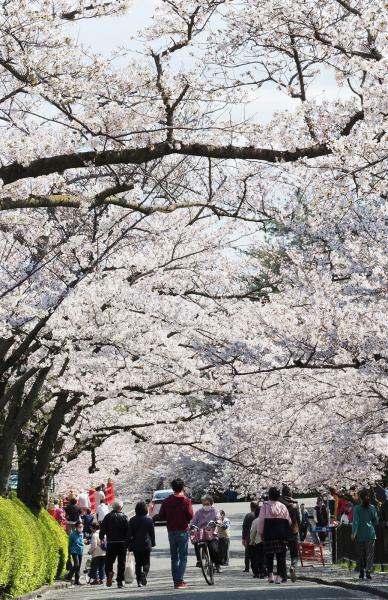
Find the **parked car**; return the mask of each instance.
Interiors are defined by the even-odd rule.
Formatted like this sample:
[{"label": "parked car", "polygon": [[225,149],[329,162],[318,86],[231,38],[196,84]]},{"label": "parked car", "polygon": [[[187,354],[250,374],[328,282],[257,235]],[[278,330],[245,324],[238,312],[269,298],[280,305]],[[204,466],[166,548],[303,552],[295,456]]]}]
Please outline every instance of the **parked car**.
[{"label": "parked car", "polygon": [[[149,505],[149,516],[152,517],[156,516],[159,513],[161,505],[164,499],[165,499],[174,493],[172,489],[167,490],[159,490],[155,491]],[[159,520],[158,523],[162,523]]]}]

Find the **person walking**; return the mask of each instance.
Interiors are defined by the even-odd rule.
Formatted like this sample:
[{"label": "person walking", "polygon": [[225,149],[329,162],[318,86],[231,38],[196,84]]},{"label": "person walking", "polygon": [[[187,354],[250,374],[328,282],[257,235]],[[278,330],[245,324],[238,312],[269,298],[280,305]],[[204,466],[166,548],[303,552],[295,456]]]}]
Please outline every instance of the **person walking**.
[{"label": "person walking", "polygon": [[96,523],[92,523],[92,532],[89,551],[89,555],[91,555],[91,564],[90,573],[91,585],[101,585],[104,583],[106,575],[105,573],[106,551],[103,546],[104,542],[99,539],[99,532],[100,526]]},{"label": "person walking", "polygon": [[357,542],[360,572],[359,575],[360,579],[364,579],[365,573],[367,579],[371,579],[371,573],[373,569],[374,557],[374,551],[376,536],[375,528],[378,523],[378,516],[376,508],[371,502],[369,491],[364,489],[359,492],[360,505],[355,505],[353,519],[351,540]]},{"label": "person walking", "polygon": [[[264,547],[265,557],[268,573],[268,582],[280,584],[287,581],[286,554],[287,542],[289,535],[289,531],[291,524],[291,519],[287,507],[279,501],[280,497],[280,490],[274,486],[269,489],[269,500],[262,505],[260,512],[258,526],[258,533],[264,541]],[[273,572],[274,557],[276,553],[277,563],[277,575],[275,580]]]},{"label": "person walking", "polygon": [[225,510],[220,510],[221,523],[218,526],[218,541],[219,563],[222,566],[229,566],[229,558],[230,536],[230,520],[226,516]]},{"label": "person walking", "polygon": [[98,507],[100,506],[101,500],[105,500],[105,490],[104,490],[102,485],[100,485],[95,488],[95,506]]},{"label": "person walking", "polygon": [[81,517],[84,527],[84,535],[85,543],[89,543],[92,535],[92,526],[94,519],[90,508],[87,508],[86,511]]},{"label": "person walking", "polygon": [[258,528],[258,524],[260,511],[260,507],[256,511],[256,517],[252,523],[250,535],[250,541],[249,545],[252,569],[254,578],[265,578],[264,548],[263,541],[259,533]]},{"label": "person walking", "polygon": [[193,510],[191,500],[185,496],[184,489],[184,482],[180,479],[174,479],[171,483],[171,487],[174,493],[168,497],[162,502],[159,514],[154,517],[154,521],[166,521],[170,546],[171,562],[171,568],[174,585],[175,588],[186,588],[187,584],[184,579],[187,563],[189,537],[188,526],[193,517]]},{"label": "person walking", "polygon": [[258,508],[258,503],[253,501],[250,504],[250,512],[245,515],[242,526],[242,543],[245,549],[245,564],[244,571],[249,573],[251,564],[249,547],[251,526],[253,522],[256,517],[255,513]]},{"label": "person walking", "polygon": [[103,540],[105,536],[107,540],[106,561],[107,582],[106,583],[107,587],[111,587],[114,575],[113,568],[114,563],[117,558],[117,584],[120,589],[123,586],[127,548],[128,532],[128,520],[126,516],[122,511],[123,507],[123,501],[116,499],[112,505],[112,511],[106,515],[100,526],[99,539]]},{"label": "person walking", "polygon": [[387,557],[388,555],[388,499],[386,498],[385,498],[380,508],[380,510],[379,519],[384,528],[383,538],[384,546],[384,552]]},{"label": "person walking", "polygon": [[91,509],[90,501],[88,493],[84,490],[80,490],[77,500],[77,504],[81,510],[81,514],[86,514],[87,509]]},{"label": "person walking", "polygon": [[[316,505],[314,511],[314,520],[317,527],[325,527],[329,524],[329,520],[327,508],[323,501],[322,497],[318,497]],[[319,540],[320,538],[321,544],[325,542],[327,535],[325,532],[318,532]]]},{"label": "person walking", "polygon": [[83,525],[81,521],[75,524],[75,528],[70,534],[68,542],[68,550],[69,556],[72,564],[67,575],[66,575],[65,579],[71,582],[74,575],[75,585],[82,585],[80,582],[80,576],[84,547]]},{"label": "person walking", "polygon": [[75,529],[76,523],[80,522],[81,518],[81,510],[77,503],[77,498],[71,497],[69,500],[69,502],[65,508],[66,522],[66,532],[69,536],[74,529]]},{"label": "person walking", "polygon": [[[218,526],[221,521],[221,516],[219,511],[214,505],[214,501],[212,495],[205,494],[201,499],[202,507],[196,511],[192,520],[191,525],[199,529],[211,529],[213,536],[211,540],[207,540],[207,544],[209,552],[210,558],[214,565],[216,573],[221,573],[219,558],[218,543]],[[197,561],[197,567],[201,566],[200,552],[197,543],[195,546],[195,550]],[[209,523],[213,524],[209,527]]]},{"label": "person walking", "polygon": [[305,509],[305,504],[302,503],[300,506],[300,539],[302,543],[305,539],[306,539],[308,530],[309,530],[309,514],[306,508]]},{"label": "person walking", "polygon": [[109,508],[104,497],[100,500],[100,504],[97,508],[96,514],[96,518],[98,523],[101,524],[105,517],[109,512]]},{"label": "person walking", "polygon": [[128,549],[133,552],[135,561],[135,570],[138,587],[147,585],[147,578],[150,568],[150,559],[152,548],[155,547],[155,529],[153,520],[148,515],[148,509],[145,501],[141,501],[136,504],[135,511],[135,515],[129,520],[128,537]]},{"label": "person walking", "polygon": [[301,523],[299,508],[298,503],[292,496],[292,492],[289,486],[283,484],[282,493],[280,500],[286,507],[288,511],[291,520],[291,524],[289,529],[288,544],[291,562],[290,571],[290,575],[291,581],[296,582],[296,568],[298,560],[298,550],[299,534]]}]

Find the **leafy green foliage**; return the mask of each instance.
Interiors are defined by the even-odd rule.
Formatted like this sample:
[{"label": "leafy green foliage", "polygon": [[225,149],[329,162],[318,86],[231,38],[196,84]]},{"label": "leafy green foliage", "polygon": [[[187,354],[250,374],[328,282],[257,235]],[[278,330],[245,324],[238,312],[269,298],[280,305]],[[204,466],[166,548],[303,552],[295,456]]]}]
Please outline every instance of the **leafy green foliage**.
[{"label": "leafy green foliage", "polygon": [[56,577],[63,575],[67,554],[67,537],[65,533],[50,515],[43,508],[35,515],[17,499],[5,499],[0,497],[0,535],[2,550],[2,557],[0,563],[0,596],[10,595],[15,596],[23,594],[53,582]]}]

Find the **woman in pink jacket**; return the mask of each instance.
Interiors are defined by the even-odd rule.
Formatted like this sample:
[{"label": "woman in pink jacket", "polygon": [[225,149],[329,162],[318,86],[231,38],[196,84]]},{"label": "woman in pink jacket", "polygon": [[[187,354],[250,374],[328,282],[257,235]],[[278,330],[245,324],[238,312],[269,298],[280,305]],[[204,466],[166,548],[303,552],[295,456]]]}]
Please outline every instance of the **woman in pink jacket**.
[{"label": "woman in pink jacket", "polygon": [[[258,523],[258,529],[259,535],[264,539],[264,550],[266,557],[266,562],[268,573],[268,582],[280,584],[287,581],[286,554],[288,534],[291,521],[287,507],[279,501],[280,495],[280,491],[275,487],[269,488],[269,501],[264,503],[260,511]],[[276,553],[277,563],[277,576],[275,580],[273,573],[274,557]]]}]

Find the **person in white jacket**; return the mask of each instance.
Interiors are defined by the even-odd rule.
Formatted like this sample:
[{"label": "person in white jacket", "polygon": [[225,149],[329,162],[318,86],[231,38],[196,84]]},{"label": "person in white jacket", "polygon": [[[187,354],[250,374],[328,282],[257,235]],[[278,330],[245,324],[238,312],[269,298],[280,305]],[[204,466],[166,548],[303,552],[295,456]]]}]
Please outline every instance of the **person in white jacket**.
[{"label": "person in white jacket", "polygon": [[91,585],[100,585],[104,583],[105,579],[105,571],[106,551],[104,547],[104,542],[99,539],[99,524],[95,523],[92,526],[92,532],[89,554],[92,556],[90,572]]},{"label": "person in white jacket", "polygon": [[105,517],[110,511],[108,506],[106,503],[105,498],[101,500],[99,505],[97,508],[96,513],[96,517],[99,524],[101,524]]}]

